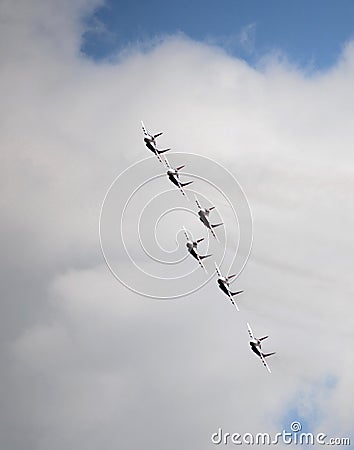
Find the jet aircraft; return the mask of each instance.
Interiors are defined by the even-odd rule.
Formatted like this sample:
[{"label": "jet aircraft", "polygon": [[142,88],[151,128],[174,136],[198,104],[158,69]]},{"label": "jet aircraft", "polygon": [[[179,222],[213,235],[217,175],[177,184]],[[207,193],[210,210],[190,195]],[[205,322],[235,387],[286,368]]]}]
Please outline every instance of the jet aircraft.
[{"label": "jet aircraft", "polygon": [[266,336],[259,338],[255,338],[249,323],[247,323],[248,331],[249,335],[251,339],[250,344],[251,349],[261,360],[263,364],[271,374],[271,371],[266,361],[266,358],[270,356],[275,354],[277,352],[265,353],[263,352],[261,348],[261,341],[269,337],[270,336]]},{"label": "jet aircraft", "polygon": [[216,235],[213,229],[220,226],[224,224],[223,223],[213,224],[210,223],[209,219],[209,215],[211,210],[215,209],[215,206],[209,207],[208,209],[206,208],[202,208],[197,198],[198,197],[195,197],[196,203],[199,209],[198,213],[200,221],[210,230],[213,236],[216,240],[218,240]]},{"label": "jet aircraft", "polygon": [[155,154],[160,162],[162,163],[162,160],[160,155],[170,150],[170,148],[162,150],[158,150],[156,142],[156,138],[163,134],[162,132],[153,135],[147,132],[143,122],[141,121],[142,128],[144,135],[144,141],[147,148]]},{"label": "jet aircraft", "polygon": [[178,187],[183,195],[186,196],[186,194],[183,189],[183,188],[189,185],[194,182],[193,181],[185,182],[186,183],[181,183],[179,179],[179,170],[180,170],[186,166],[183,165],[176,168],[172,168],[169,163],[166,157],[165,158],[166,165],[168,169],[167,171],[167,175],[169,179],[174,185]]},{"label": "jet aircraft", "polygon": [[205,267],[203,264],[202,260],[203,260],[213,255],[210,254],[204,255],[199,255],[197,251],[197,248],[198,244],[204,240],[204,238],[201,238],[195,241],[192,241],[189,237],[185,227],[183,227],[183,229],[185,236],[187,240],[186,246],[188,251],[198,262],[201,267],[206,271]]},{"label": "jet aircraft", "polygon": [[220,270],[217,264],[215,262],[215,266],[218,277],[217,282],[219,287],[229,298],[231,302],[236,308],[239,312],[239,309],[233,298],[233,296],[235,296],[245,291],[242,290],[233,292],[232,292],[230,288],[230,280],[236,276],[234,273],[234,275],[230,275],[226,277],[222,275]]}]

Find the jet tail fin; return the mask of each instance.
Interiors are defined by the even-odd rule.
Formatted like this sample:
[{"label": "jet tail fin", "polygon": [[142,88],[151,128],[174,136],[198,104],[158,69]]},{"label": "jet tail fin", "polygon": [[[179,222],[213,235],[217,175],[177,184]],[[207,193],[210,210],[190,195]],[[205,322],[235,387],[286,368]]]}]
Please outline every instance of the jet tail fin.
[{"label": "jet tail fin", "polygon": [[157,150],[158,155],[159,154],[161,154],[166,152],[170,150],[171,150],[171,148],[167,148],[169,149]]},{"label": "jet tail fin", "polygon": [[230,292],[232,296],[235,296],[239,294],[245,292],[242,290],[234,292]]},{"label": "jet tail fin", "polygon": [[154,139],[162,135],[163,133],[164,132],[159,132],[161,133],[158,133],[153,136],[154,138]]},{"label": "jet tail fin", "polygon": [[176,170],[178,171],[185,167],[185,165],[184,165],[177,167]]},{"label": "jet tail fin", "polygon": [[220,223],[216,224],[211,224],[211,227],[214,228],[218,227],[222,225],[223,225],[223,223]]},{"label": "jet tail fin", "polygon": [[195,242],[199,243],[203,241],[204,239],[205,238],[201,238],[199,239]]},{"label": "jet tail fin", "polygon": [[261,341],[269,337],[270,336],[265,336],[257,339],[259,339],[259,341]]},{"label": "jet tail fin", "polygon": [[208,255],[199,256],[200,259],[202,260],[212,256],[212,254],[208,254]]},{"label": "jet tail fin", "polygon": [[227,278],[227,280],[229,280],[235,277],[237,275],[235,274],[231,275],[230,274]]},{"label": "jet tail fin", "polygon": [[185,187],[191,184],[192,183],[194,182],[192,181],[188,181],[190,182],[182,183],[181,182],[181,186],[184,187]]},{"label": "jet tail fin", "polygon": [[277,352],[272,352],[268,353],[263,353],[263,357],[265,358],[275,354]]}]

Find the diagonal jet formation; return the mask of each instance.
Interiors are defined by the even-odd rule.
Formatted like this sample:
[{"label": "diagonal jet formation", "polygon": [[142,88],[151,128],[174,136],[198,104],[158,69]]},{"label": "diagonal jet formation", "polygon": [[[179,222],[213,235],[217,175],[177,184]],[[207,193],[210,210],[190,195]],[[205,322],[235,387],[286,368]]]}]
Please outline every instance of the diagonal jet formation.
[{"label": "diagonal jet formation", "polygon": [[210,223],[209,219],[209,215],[211,210],[215,209],[215,206],[209,207],[208,209],[206,208],[202,208],[197,198],[198,197],[195,197],[196,203],[199,209],[198,213],[200,221],[210,230],[213,236],[216,240],[218,240],[216,235],[213,229],[220,226],[224,224],[223,223],[213,224]]},{"label": "diagonal jet formation", "polygon": [[239,309],[236,303],[235,302],[233,297],[245,291],[242,290],[233,292],[232,292],[230,288],[230,280],[236,276],[237,275],[230,275],[226,277],[222,275],[220,270],[217,264],[215,263],[216,272],[218,276],[217,282],[219,287],[229,298],[232,304],[236,307],[237,311],[239,311]]},{"label": "diagonal jet formation", "polygon": [[156,138],[163,134],[162,132],[153,135],[147,132],[143,122],[141,121],[142,128],[144,135],[144,141],[147,148],[155,154],[160,162],[162,163],[162,160],[160,155],[170,150],[170,148],[161,150],[157,149]]},{"label": "diagonal jet formation", "polygon": [[[188,190],[183,189],[194,182],[192,181],[180,182],[180,171],[186,166],[182,165],[175,168],[170,165],[168,159],[163,154],[172,149],[158,149],[156,139],[164,133],[150,134],[145,127],[144,123],[141,121],[142,130],[144,135],[143,137],[145,146],[156,156],[160,163],[164,163],[167,169],[166,174],[172,184],[178,188],[184,197],[188,198]],[[215,262],[215,268],[217,275],[217,283],[219,288],[229,299],[238,312],[239,310],[235,297],[245,291],[242,290],[236,291],[231,291],[231,280],[237,275],[223,275]],[[257,355],[266,369],[271,372],[266,359],[276,352],[265,353],[262,349],[262,341],[269,337],[265,336],[258,338],[254,337],[252,330],[248,322],[247,324],[248,332],[250,339],[250,347],[253,353]],[[198,263],[201,268],[206,272],[206,268],[203,263],[203,260],[212,256],[211,254],[201,255],[197,251],[198,244],[205,239],[201,238],[194,241],[189,235],[185,227],[183,226],[184,235],[187,241],[186,246],[189,253]],[[210,213],[216,206],[211,206],[208,208],[202,207],[196,195],[195,199],[198,209],[198,216],[203,225],[211,232],[215,240],[219,242],[214,229],[224,224],[218,223],[212,224],[209,219]]]},{"label": "diagonal jet formation", "polygon": [[189,185],[194,182],[192,181],[186,182],[184,183],[180,182],[179,177],[179,170],[180,170],[186,166],[183,165],[176,168],[172,168],[169,163],[166,157],[165,158],[165,162],[168,169],[167,171],[167,175],[169,179],[174,185],[178,187],[182,194],[182,195],[186,196],[186,193],[184,192],[183,188]]},{"label": "diagonal jet formation", "polygon": [[203,264],[202,260],[203,260],[213,255],[210,254],[204,255],[199,255],[197,251],[197,248],[198,244],[204,240],[204,238],[201,238],[195,241],[192,241],[189,237],[185,227],[183,227],[184,234],[187,240],[186,246],[188,251],[191,255],[192,257],[196,259],[201,267],[206,271],[205,267]]},{"label": "diagonal jet formation", "polygon": [[263,352],[261,348],[261,341],[269,337],[270,336],[266,336],[259,338],[255,338],[249,323],[247,323],[248,331],[249,335],[251,339],[250,344],[251,349],[261,360],[263,364],[271,374],[271,371],[266,361],[266,358],[270,356],[275,354],[277,352],[265,353]]}]

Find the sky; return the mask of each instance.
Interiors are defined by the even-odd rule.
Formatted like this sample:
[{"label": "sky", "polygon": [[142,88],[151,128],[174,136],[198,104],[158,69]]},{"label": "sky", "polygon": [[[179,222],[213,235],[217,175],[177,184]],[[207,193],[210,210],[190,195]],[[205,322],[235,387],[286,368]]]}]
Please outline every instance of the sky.
[{"label": "sky", "polygon": [[[96,0],[0,1],[1,99],[1,230],[0,399],[0,447],[13,450],[84,450],[214,448],[211,437],[220,427],[227,433],[275,433],[288,429],[294,420],[301,422],[304,431],[353,439],[353,286],[352,275],[354,214],[351,207],[353,187],[354,44],[352,37],[350,2],[311,2],[298,2],[281,11],[281,2],[226,2],[221,13],[214,2],[191,6],[178,2],[165,7],[106,3]],[[160,148],[172,148],[167,157],[172,165],[186,164],[182,180],[193,179],[193,192],[209,206],[216,206],[210,217],[226,225],[216,230],[220,242],[210,239],[195,217],[196,206],[169,185],[162,165],[144,147],[140,122],[142,118],[149,131],[165,133],[157,139]],[[239,313],[218,289],[214,277],[202,288],[207,276],[185,256],[181,222],[197,237],[205,237],[201,250],[222,258],[239,274],[232,288],[245,290],[238,298]],[[270,375],[248,347],[247,321],[257,336],[269,335],[263,349],[277,353],[269,359]],[[170,294],[161,279],[175,273],[184,277],[182,287],[196,292],[163,301],[156,297],[180,294],[181,283],[172,284]],[[102,256],[99,234],[100,217],[101,243],[112,268],[138,291],[143,290],[156,298],[141,296],[115,279]],[[204,262],[211,276],[214,260]]]},{"label": "sky", "polygon": [[354,7],[350,0],[343,0],[336,6],[329,0],[300,0],[295,2],[251,0],[250,1],[236,0],[180,2],[166,2],[155,0],[148,2],[133,0],[128,2],[108,1],[87,18],[88,30],[83,36],[82,51],[94,59],[99,60],[112,57],[117,51],[123,51],[127,46],[139,44],[145,46],[170,34],[180,33],[198,41],[221,46],[231,54],[241,58],[253,65],[257,65],[262,57],[271,52],[276,52],[289,60],[294,64],[304,67],[309,71],[326,69],[335,63],[346,42],[353,38]]}]

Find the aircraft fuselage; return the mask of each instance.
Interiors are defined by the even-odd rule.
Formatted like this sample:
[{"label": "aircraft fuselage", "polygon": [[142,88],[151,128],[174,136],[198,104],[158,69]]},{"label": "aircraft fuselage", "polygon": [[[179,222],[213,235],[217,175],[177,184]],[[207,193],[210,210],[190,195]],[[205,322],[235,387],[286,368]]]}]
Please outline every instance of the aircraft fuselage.
[{"label": "aircraft fuselage", "polygon": [[223,280],[219,278],[217,281],[220,289],[227,295],[229,295],[229,289],[227,283]]},{"label": "aircraft fuselage", "polygon": [[210,228],[210,224],[205,212],[203,211],[199,211],[198,213],[200,221],[208,228]]},{"label": "aircraft fuselage", "polygon": [[189,253],[196,259],[199,260],[198,255],[193,247],[192,248],[188,248]]},{"label": "aircraft fuselage", "polygon": [[178,187],[179,187],[179,185],[178,181],[176,177],[177,176],[173,174],[175,173],[169,172],[167,173],[168,177],[173,184]]},{"label": "aircraft fuselage", "polygon": [[251,350],[258,356],[261,357],[261,349],[260,351],[261,346],[259,341],[256,342],[252,341],[250,343]]},{"label": "aircraft fuselage", "polygon": [[156,145],[154,139],[152,139],[144,138],[144,141],[147,148],[151,151],[156,154]]}]

